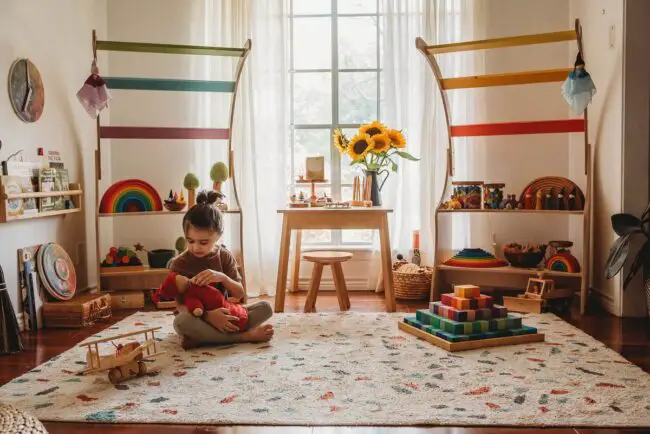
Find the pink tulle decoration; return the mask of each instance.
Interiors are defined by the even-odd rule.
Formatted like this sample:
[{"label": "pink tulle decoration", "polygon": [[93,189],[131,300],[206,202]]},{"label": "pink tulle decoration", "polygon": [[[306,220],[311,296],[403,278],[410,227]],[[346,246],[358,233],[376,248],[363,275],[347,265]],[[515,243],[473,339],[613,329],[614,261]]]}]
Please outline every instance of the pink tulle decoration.
[{"label": "pink tulle decoration", "polygon": [[101,77],[95,61],[92,63],[91,74],[77,93],[77,97],[84,108],[91,118],[96,119],[100,111],[107,107],[111,96],[105,82]]}]

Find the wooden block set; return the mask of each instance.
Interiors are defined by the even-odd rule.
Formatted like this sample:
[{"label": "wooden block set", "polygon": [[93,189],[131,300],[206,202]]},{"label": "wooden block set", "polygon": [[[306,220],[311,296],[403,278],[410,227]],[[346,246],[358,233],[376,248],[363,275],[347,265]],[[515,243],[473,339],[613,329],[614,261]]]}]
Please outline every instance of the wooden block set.
[{"label": "wooden block set", "polygon": [[454,294],[443,294],[440,302],[432,302],[429,309],[422,309],[417,311],[415,316],[405,317],[398,325],[400,329],[428,341],[449,351],[457,351],[496,346],[535,342],[544,340],[544,335],[538,333],[536,328],[524,325],[520,316],[509,313],[505,307],[493,303],[492,297],[480,293],[480,288],[473,285],[457,285],[454,289]]}]

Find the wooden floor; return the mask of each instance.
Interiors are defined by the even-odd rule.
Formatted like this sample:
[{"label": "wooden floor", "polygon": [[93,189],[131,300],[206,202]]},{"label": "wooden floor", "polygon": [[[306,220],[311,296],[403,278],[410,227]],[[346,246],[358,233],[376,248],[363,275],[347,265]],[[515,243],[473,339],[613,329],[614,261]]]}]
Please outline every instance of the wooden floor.
[{"label": "wooden floor", "polygon": [[[431,428],[329,427],[273,427],[251,426],[216,427],[172,425],[110,425],[79,423],[55,423],[45,422],[50,434],[72,434],[89,432],[102,434],[111,433],[131,434],[210,433],[245,434],[251,433],[262,434],[331,434],[341,432],[353,434],[462,434],[513,433],[528,434],[539,433],[558,434],[635,433],[650,432],[650,427],[645,430],[608,430],[564,428],[560,429],[456,428],[449,427]],[[613,317],[595,308],[591,308],[588,315],[580,318],[575,305],[573,311],[565,315],[564,319],[602,342],[645,370],[650,373],[650,321],[646,319],[622,319]],[[98,332],[109,325],[105,323],[83,330],[51,330],[25,335],[23,341],[26,349],[22,354],[0,357],[0,384],[3,384],[43,363],[52,357],[65,351],[90,335]],[[384,311],[384,303],[381,296],[370,293],[351,293],[351,303],[353,311]],[[338,303],[335,294],[318,294],[317,311],[338,311]],[[305,301],[305,293],[287,295],[285,312],[301,311]],[[424,304],[409,303],[397,305],[399,311],[412,312]],[[114,312],[113,322],[119,321],[134,312],[128,311]]]}]

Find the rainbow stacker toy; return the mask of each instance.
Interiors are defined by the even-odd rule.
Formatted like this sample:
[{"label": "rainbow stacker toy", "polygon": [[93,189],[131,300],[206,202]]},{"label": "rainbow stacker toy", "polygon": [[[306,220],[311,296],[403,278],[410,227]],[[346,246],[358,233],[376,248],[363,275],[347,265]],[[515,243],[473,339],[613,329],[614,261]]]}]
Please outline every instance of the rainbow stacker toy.
[{"label": "rainbow stacker toy", "polygon": [[492,297],[480,293],[480,288],[473,285],[455,285],[453,294],[443,294],[440,301],[430,303],[430,308],[418,310],[415,317],[406,317],[398,323],[399,329],[429,342],[451,352],[482,348],[544,341],[544,335],[538,332],[536,328],[524,325],[521,316],[510,313],[506,307],[494,304]]}]

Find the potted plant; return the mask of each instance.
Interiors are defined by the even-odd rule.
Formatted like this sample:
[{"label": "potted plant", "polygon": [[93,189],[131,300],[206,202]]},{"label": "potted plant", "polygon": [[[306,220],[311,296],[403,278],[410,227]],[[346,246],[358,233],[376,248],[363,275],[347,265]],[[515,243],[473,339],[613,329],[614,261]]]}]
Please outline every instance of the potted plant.
[{"label": "potted plant", "polygon": [[[351,159],[350,165],[360,165],[363,169],[365,176],[371,178],[371,199],[374,206],[381,206],[380,192],[390,173],[398,170],[397,157],[412,161],[420,161],[404,150],[406,146],[406,141],[401,131],[388,128],[378,121],[368,124],[362,125],[355,136],[348,140],[340,129],[336,129],[334,135],[334,145],[342,154],[347,153]],[[384,174],[384,178],[381,183],[377,183],[380,174]]]},{"label": "potted plant", "polygon": [[222,162],[216,162],[212,167],[210,172],[210,176],[213,182],[213,188],[217,193],[221,193],[221,189],[222,183],[228,179],[229,175],[227,166]]},{"label": "potted plant", "polygon": [[191,207],[196,204],[196,190],[200,184],[198,177],[192,173],[187,173],[184,179],[184,186],[188,191],[188,206]]},{"label": "potted plant", "polygon": [[629,256],[631,246],[633,239],[640,237],[643,244],[637,251],[629,271],[624,280],[623,289],[625,290],[641,268],[643,273],[643,279],[648,313],[650,314],[650,203],[640,218],[630,214],[622,213],[612,215],[611,220],[613,229],[619,237],[614,243],[610,250],[606,265],[606,277],[609,279],[618,274],[625,264]]}]

